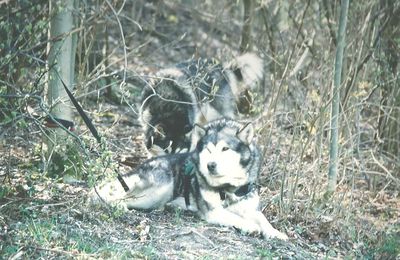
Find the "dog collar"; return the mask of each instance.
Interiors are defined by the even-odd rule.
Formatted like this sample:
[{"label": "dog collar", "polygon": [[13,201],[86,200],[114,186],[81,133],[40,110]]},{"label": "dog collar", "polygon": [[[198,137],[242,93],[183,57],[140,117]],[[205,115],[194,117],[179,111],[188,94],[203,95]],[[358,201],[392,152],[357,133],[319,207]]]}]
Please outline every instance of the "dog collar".
[{"label": "dog collar", "polygon": [[[247,184],[242,186],[237,189],[234,193],[237,197],[241,197],[245,196],[249,193],[254,189],[255,185],[254,183],[249,183]],[[226,196],[225,191],[224,193],[221,189],[219,192],[221,200],[225,200]]]},{"label": "dog collar", "polygon": [[252,191],[255,185],[253,184],[255,183],[249,183],[247,184],[242,186],[237,189],[234,193],[236,196],[241,197],[246,195]]}]

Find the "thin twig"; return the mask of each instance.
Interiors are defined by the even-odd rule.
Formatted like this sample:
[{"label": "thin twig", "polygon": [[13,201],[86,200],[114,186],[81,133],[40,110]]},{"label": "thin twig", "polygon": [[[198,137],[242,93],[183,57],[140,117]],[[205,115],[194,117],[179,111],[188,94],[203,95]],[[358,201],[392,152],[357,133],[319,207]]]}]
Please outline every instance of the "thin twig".
[{"label": "thin twig", "polygon": [[374,153],[371,149],[370,153],[375,163],[386,173],[386,177],[390,177],[388,178],[392,180],[398,185],[400,185],[400,180],[397,179],[393,177],[389,170],[380,162],[378,161],[374,155]]}]

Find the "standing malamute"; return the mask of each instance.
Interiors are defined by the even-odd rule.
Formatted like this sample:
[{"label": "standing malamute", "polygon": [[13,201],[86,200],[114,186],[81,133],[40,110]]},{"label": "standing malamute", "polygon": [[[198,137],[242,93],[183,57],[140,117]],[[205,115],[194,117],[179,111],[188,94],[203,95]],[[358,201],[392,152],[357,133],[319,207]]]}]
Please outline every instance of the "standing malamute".
[{"label": "standing malamute", "polygon": [[228,64],[223,65],[213,59],[200,59],[182,63],[173,68],[161,70],[157,75],[143,91],[140,106],[140,117],[145,133],[145,145],[151,156],[155,156],[169,153],[186,152],[194,149],[197,141],[192,131],[195,124],[204,125],[210,121],[224,117],[234,119],[237,114],[240,94],[247,89],[255,87],[263,74],[262,61],[254,54],[248,53],[238,57]]},{"label": "standing malamute", "polygon": [[126,194],[118,181],[107,183],[96,190],[97,192],[93,196],[109,203],[121,205],[128,209],[136,209],[149,210],[162,207],[167,203],[180,198],[185,198],[186,205],[196,209],[200,217],[210,223],[226,226],[234,227],[246,232],[260,234],[265,237],[287,239],[286,235],[273,228],[259,209],[259,199],[257,183],[261,162],[260,153],[253,140],[254,130],[252,124],[242,124],[232,120],[220,119],[207,124],[204,128],[199,128],[198,133],[200,137],[194,152],[171,154],[150,159],[143,163],[137,170],[123,177],[130,188]]}]

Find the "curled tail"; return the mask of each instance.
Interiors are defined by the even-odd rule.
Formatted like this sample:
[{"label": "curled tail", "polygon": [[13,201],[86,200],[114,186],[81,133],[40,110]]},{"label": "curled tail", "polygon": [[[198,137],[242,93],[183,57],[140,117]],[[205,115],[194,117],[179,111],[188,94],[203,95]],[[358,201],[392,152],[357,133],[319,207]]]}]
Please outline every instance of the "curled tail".
[{"label": "curled tail", "polygon": [[228,70],[232,72],[228,74],[228,81],[231,86],[233,94],[236,98],[236,104],[239,112],[243,114],[249,114],[253,109],[253,97],[252,90],[255,90],[263,78],[263,61],[256,54],[252,53],[246,53],[238,57],[237,57],[224,67]]},{"label": "curled tail", "polygon": [[[234,94],[238,94],[246,90],[250,89],[252,90],[256,88],[258,84],[263,78],[263,61],[256,54],[252,53],[246,53],[237,57],[227,64],[225,68],[230,70],[234,73],[232,74],[229,80],[234,89],[236,87],[234,90],[233,88]],[[232,83],[237,83],[233,85]]]}]

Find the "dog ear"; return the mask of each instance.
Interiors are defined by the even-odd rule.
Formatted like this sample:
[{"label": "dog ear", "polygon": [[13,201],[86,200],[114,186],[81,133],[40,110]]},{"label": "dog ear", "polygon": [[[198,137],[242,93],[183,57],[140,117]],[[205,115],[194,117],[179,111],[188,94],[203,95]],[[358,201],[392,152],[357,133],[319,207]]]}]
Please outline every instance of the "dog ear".
[{"label": "dog ear", "polygon": [[251,123],[247,123],[240,129],[238,131],[236,135],[241,141],[247,144],[250,144],[254,137],[254,128],[252,124]]},{"label": "dog ear", "polygon": [[203,127],[197,124],[195,124],[193,130],[194,128],[194,132],[195,134],[199,139],[206,135],[206,129]]}]

